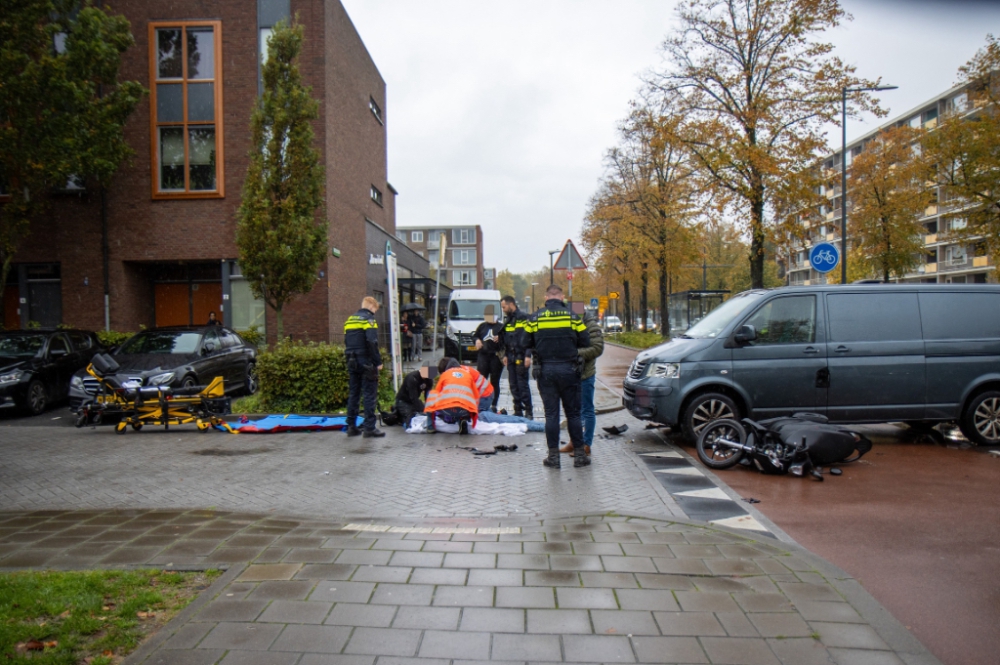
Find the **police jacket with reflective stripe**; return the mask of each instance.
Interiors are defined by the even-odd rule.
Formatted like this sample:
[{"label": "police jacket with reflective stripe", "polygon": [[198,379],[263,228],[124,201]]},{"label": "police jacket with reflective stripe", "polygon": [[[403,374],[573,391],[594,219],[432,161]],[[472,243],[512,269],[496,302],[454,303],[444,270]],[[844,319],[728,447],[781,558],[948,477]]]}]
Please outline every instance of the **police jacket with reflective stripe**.
[{"label": "police jacket with reflective stripe", "polygon": [[590,336],[582,319],[577,314],[572,314],[563,301],[557,299],[547,300],[544,307],[529,318],[525,329],[528,334],[529,344],[533,347],[535,360],[543,365],[558,363],[576,363],[578,356],[578,349],[590,346]]},{"label": "police jacket with reflective stripe", "polygon": [[517,358],[526,357],[530,358],[532,352],[528,345],[526,327],[529,316],[518,308],[512,313],[507,315],[505,319],[503,336],[504,354],[509,357]]},{"label": "police jacket with reflective stripe", "polygon": [[366,309],[361,309],[356,314],[349,317],[345,323],[344,329],[345,333],[345,351],[348,356],[352,355],[363,361],[366,360],[376,366],[382,365],[382,361],[378,346],[378,328],[374,313]]}]

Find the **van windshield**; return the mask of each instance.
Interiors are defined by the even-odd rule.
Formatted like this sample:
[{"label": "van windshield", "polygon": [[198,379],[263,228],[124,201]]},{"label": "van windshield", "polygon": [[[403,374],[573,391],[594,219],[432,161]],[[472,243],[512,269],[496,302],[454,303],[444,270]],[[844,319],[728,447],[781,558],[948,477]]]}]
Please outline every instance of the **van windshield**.
[{"label": "van windshield", "polygon": [[492,306],[494,315],[498,321],[502,316],[499,302],[490,300],[452,300],[449,307],[449,319],[454,320],[470,320],[483,321],[485,310],[487,306]]},{"label": "van windshield", "polygon": [[733,297],[715,309],[696,324],[687,330],[681,337],[694,339],[715,338],[736,318],[761,299],[767,292],[758,290],[744,292]]}]

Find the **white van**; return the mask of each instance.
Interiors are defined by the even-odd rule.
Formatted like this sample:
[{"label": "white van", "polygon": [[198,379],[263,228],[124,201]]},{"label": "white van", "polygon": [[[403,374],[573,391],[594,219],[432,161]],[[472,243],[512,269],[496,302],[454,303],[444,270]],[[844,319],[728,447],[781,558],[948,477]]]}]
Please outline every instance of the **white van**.
[{"label": "white van", "polygon": [[476,362],[478,354],[473,337],[475,330],[484,320],[484,314],[487,306],[492,305],[496,320],[502,320],[503,314],[500,305],[501,295],[499,290],[463,289],[453,291],[448,309],[444,351],[446,356],[458,359],[460,362],[472,364]]}]

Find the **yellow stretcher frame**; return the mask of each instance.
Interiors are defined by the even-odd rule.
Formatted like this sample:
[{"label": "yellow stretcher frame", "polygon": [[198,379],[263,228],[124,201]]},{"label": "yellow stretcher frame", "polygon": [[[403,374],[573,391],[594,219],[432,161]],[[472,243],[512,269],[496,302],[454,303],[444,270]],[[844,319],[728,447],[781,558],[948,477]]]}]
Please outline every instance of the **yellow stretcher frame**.
[{"label": "yellow stretcher frame", "polygon": [[[86,370],[103,388],[94,398],[97,413],[111,415],[121,414],[121,419],[115,426],[115,434],[125,434],[129,427],[138,432],[146,425],[163,426],[166,431],[171,425],[196,424],[199,431],[205,432],[215,426],[234,434],[238,433],[207,407],[206,400],[225,398],[224,379],[220,376],[216,377],[198,393],[193,395],[173,395],[157,389],[156,395],[144,396],[137,390],[133,398],[127,397],[128,392],[112,386],[94,370],[93,364],[89,364]],[[89,421],[89,413],[85,412],[78,421],[78,428]]]}]

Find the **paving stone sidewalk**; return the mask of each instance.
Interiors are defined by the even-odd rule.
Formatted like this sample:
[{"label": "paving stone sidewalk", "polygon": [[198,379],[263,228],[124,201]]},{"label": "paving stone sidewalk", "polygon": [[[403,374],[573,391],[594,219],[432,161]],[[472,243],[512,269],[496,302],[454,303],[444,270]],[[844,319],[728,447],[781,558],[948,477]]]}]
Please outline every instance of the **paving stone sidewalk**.
[{"label": "paving stone sidewalk", "polygon": [[213,511],[122,511],[0,512],[0,569],[147,566],[178,568],[229,567],[224,576],[127,660],[126,664],[352,664],[505,662],[789,664],[933,664],[938,662],[846,574],[793,545],[690,522],[619,515],[585,515],[556,519],[365,521],[354,523]]}]

